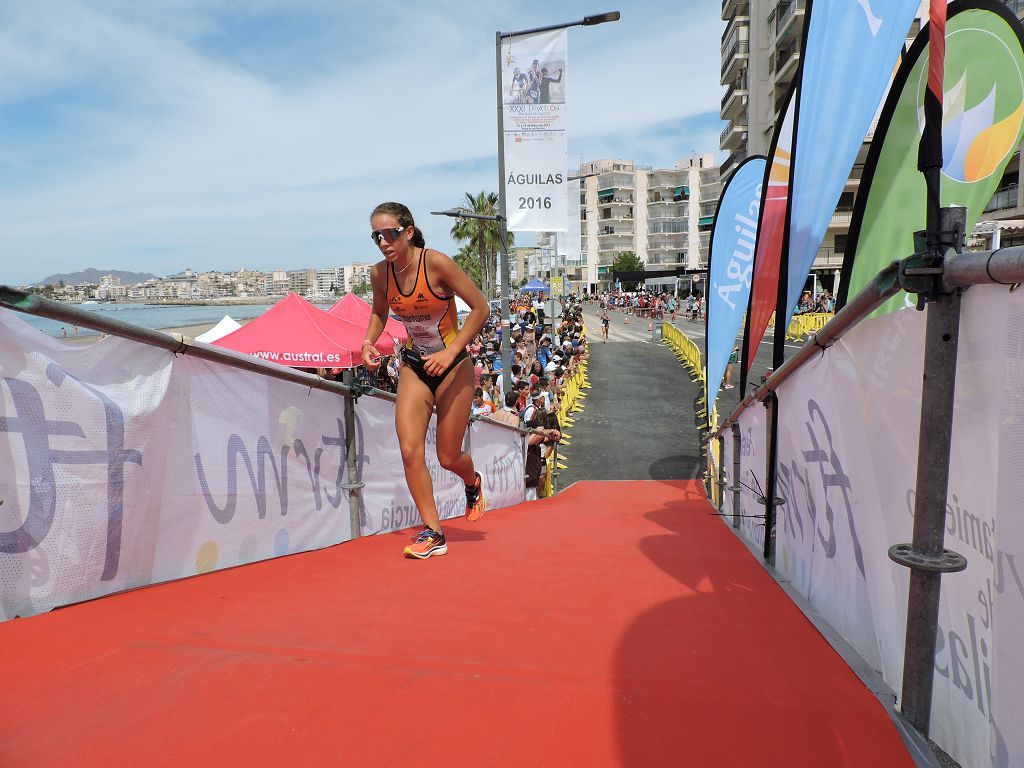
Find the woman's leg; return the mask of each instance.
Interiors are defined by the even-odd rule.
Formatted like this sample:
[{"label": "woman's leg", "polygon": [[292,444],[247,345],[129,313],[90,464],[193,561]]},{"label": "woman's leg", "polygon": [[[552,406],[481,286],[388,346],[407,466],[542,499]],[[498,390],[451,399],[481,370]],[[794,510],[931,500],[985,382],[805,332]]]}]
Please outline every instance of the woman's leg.
[{"label": "woman's leg", "polygon": [[425,461],[425,445],[426,433],[433,407],[434,398],[429,388],[408,365],[402,367],[400,374],[395,414],[395,423],[406,478],[410,493],[425,525],[439,531],[440,525],[433,494],[432,482]]},{"label": "woman's leg", "polygon": [[466,428],[468,424],[473,400],[472,370],[467,361],[461,361],[438,388],[435,398],[437,418],[436,452],[440,464],[460,477],[467,486],[473,486],[476,480],[473,462],[470,454],[462,450]]}]

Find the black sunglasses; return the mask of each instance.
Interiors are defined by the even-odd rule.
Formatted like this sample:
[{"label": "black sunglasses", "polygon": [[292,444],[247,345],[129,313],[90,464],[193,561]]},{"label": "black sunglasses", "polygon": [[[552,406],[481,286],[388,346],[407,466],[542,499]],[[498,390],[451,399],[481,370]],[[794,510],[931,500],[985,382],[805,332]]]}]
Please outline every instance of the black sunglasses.
[{"label": "black sunglasses", "polygon": [[405,229],[404,225],[399,227],[389,228],[374,230],[370,233],[372,241],[379,246],[382,238],[390,244],[395,242],[399,233]]}]

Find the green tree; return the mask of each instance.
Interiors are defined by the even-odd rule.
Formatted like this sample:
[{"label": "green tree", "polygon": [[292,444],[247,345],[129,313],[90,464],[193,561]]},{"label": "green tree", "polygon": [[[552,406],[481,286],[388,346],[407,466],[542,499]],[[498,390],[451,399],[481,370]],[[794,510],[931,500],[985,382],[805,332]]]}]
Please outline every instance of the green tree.
[{"label": "green tree", "polygon": [[[645,271],[645,265],[637,255],[631,251],[627,251],[618,253],[610,268],[613,273],[618,273],[636,271]],[[637,281],[623,282],[623,290],[635,290]]]},{"label": "green tree", "polygon": [[[464,243],[456,259],[471,278],[478,284],[487,299],[493,299],[497,294],[497,255],[500,250],[499,222],[474,219],[457,219],[451,230],[451,235],[457,242]],[[460,208],[466,211],[482,215],[494,216],[498,209],[498,194],[482,191],[476,195],[466,192],[464,204]],[[471,270],[466,268],[475,253],[478,266],[475,277]],[[507,239],[510,249],[514,240],[512,234],[508,232]]]}]

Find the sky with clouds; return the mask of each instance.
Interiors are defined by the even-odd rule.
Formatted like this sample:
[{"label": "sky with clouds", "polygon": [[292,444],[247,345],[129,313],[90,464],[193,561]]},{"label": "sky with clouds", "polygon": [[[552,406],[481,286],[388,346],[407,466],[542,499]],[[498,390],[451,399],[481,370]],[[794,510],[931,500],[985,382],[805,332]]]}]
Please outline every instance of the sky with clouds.
[{"label": "sky with clouds", "polygon": [[506,1],[501,3],[302,0],[48,0],[0,5],[0,283],[22,284],[89,267],[169,274],[185,269],[291,268],[335,266],[380,258],[368,235],[368,212],[383,199],[407,202],[431,245],[451,252],[450,221],[427,212],[457,205],[466,192],[495,191],[497,183],[494,35],[619,9],[620,22],[569,30],[570,165],[601,158],[620,158],[665,168],[694,151],[718,153],[721,3],[713,0]]}]

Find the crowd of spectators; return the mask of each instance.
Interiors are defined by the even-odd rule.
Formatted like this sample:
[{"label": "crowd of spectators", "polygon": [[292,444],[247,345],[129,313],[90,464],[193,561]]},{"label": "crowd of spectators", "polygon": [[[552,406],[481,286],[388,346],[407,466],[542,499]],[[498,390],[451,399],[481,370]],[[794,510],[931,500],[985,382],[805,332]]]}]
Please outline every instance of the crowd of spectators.
[{"label": "crowd of spectators", "polygon": [[824,290],[815,296],[809,291],[804,291],[795,311],[795,314],[826,313],[830,313],[834,311],[835,307],[835,300],[831,292]]}]

